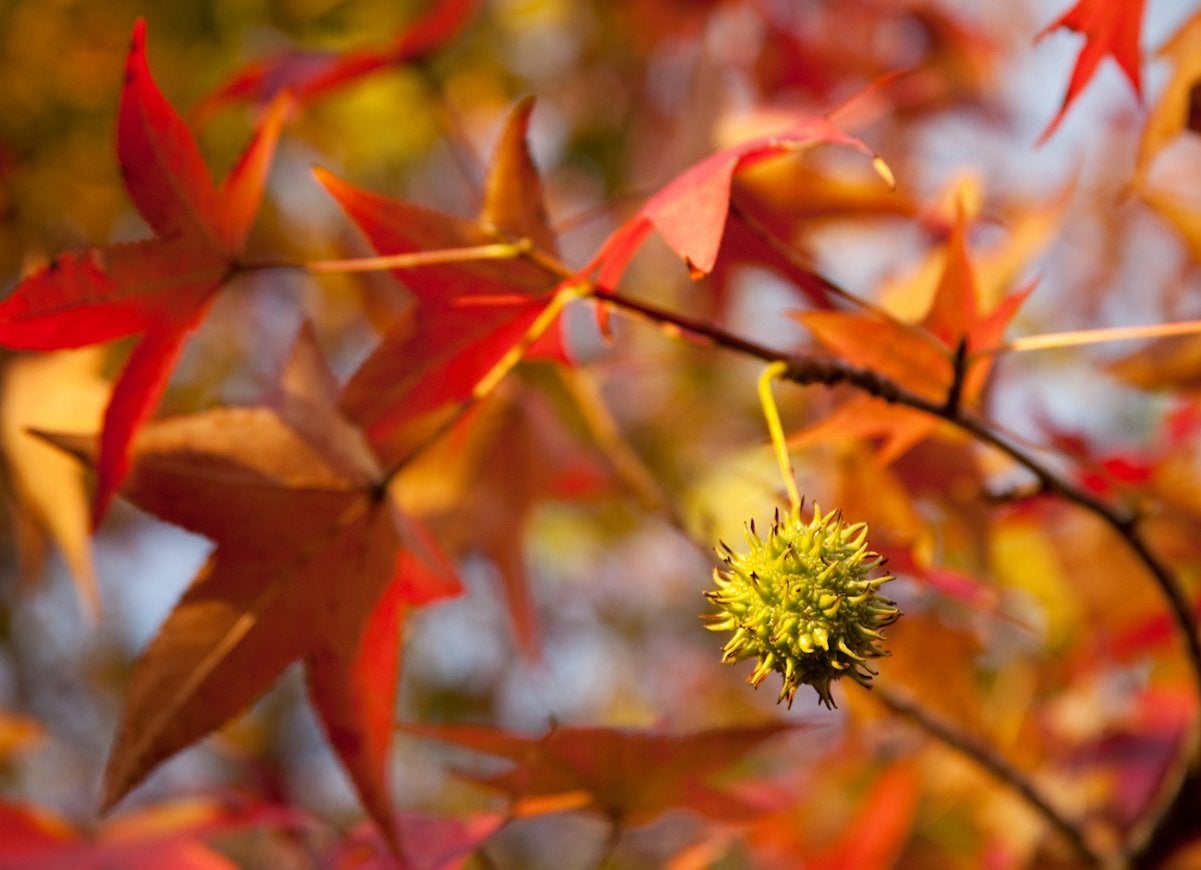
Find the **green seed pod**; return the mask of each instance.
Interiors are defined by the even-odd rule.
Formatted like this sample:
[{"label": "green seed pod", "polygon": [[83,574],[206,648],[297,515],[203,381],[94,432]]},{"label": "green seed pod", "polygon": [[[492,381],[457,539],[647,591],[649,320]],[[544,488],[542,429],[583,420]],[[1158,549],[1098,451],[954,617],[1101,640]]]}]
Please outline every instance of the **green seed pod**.
[{"label": "green seed pod", "polygon": [[784,677],[779,699],[791,703],[800,684],[812,685],[826,708],[834,708],[830,683],[846,675],[865,687],[876,673],[867,662],[888,654],[877,644],[885,638],[880,630],[895,621],[901,613],[894,602],[877,593],[880,586],[894,578],[890,575],[868,576],[885,561],[866,547],[866,524],[845,525],[839,512],[823,515],[816,504],[812,521],[805,523],[797,510],[782,519],[778,511],[767,539],[758,536],[753,520],[747,525],[748,552],[739,555],[722,541],[718,552],[725,566],[713,571],[717,588],[704,594],[720,612],[704,616],[712,631],[734,631],[723,649],[723,662],[732,663],[755,657],[759,662],[746,681],[756,687],[774,670]]}]

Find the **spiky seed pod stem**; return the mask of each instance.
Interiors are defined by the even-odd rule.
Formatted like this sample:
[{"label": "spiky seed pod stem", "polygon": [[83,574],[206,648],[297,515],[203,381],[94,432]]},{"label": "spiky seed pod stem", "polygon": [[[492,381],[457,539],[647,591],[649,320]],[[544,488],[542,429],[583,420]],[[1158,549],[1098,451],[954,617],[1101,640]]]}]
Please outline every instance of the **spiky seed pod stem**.
[{"label": "spiky seed pod stem", "polygon": [[901,615],[895,603],[879,594],[879,587],[895,578],[887,574],[870,575],[884,564],[882,557],[868,549],[866,523],[846,524],[838,512],[823,515],[816,504],[811,521],[804,522],[800,504],[782,518],[777,510],[769,535],[761,539],[752,520],[746,527],[747,552],[739,554],[721,541],[718,553],[724,566],[714,570],[715,589],[704,594],[719,612],[705,616],[710,630],[734,632],[723,648],[723,662],[733,663],[754,657],[758,662],[746,681],[756,687],[773,671],[782,674],[783,684],[778,700],[791,704],[800,684],[812,685],[827,709],[835,706],[830,690],[831,682],[845,676],[868,688],[875,673],[869,661],[889,654],[878,645],[884,638],[881,631]]}]

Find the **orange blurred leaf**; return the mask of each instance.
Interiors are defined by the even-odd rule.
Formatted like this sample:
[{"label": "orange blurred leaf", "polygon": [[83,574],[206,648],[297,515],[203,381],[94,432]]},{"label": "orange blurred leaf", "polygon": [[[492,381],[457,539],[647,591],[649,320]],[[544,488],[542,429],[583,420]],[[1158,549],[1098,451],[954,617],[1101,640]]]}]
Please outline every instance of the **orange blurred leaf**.
[{"label": "orange blurred leaf", "polygon": [[[943,252],[942,267],[929,307],[919,324],[910,324],[877,311],[859,312],[810,311],[793,313],[793,317],[812,331],[815,337],[834,354],[854,366],[876,371],[928,401],[937,402],[947,397],[955,372],[952,360],[961,341],[966,347],[960,399],[966,406],[978,402],[992,365],[991,357],[972,359],[972,351],[991,348],[998,344],[1014,314],[1034,288],[1028,287],[1006,296],[992,310],[984,310],[974,266],[967,247],[968,216],[961,206]],[[837,437],[881,437],[885,441],[878,455],[882,462],[890,462],[930,435],[942,424],[936,417],[865,395],[855,395],[839,406],[834,412],[788,439],[793,447],[808,446]]]},{"label": "orange blurred leaf", "polygon": [[678,735],[597,727],[556,727],[542,737],[528,737],[488,727],[408,724],[401,727],[407,732],[504,758],[515,763],[511,770],[491,775],[461,774],[468,778],[507,793],[518,805],[539,806],[549,799],[566,801],[563,805],[587,810],[628,825],[646,824],[671,808],[687,808],[715,818],[730,821],[754,815],[760,810],[733,794],[713,787],[708,780],[768,740],[806,726],[774,722],[761,725],[721,729]]},{"label": "orange blurred leaf", "polygon": [[853,867],[859,870],[886,870],[895,866],[908,839],[916,819],[919,796],[919,780],[913,768],[906,763],[895,763],[886,769],[873,783],[869,792],[840,836],[825,845],[806,863],[816,867]]},{"label": "orange blurred leaf", "polygon": [[1107,367],[1109,372],[1128,384],[1146,390],[1166,390],[1191,393],[1201,389],[1201,336],[1184,336],[1156,340],[1137,351],[1110,363]]},{"label": "orange blurred leaf", "polygon": [[298,810],[264,804],[208,798],[183,800],[156,805],[106,821],[95,834],[84,834],[60,817],[34,806],[0,803],[0,869],[38,868],[42,870],[157,870],[168,867],[174,870],[235,870],[237,864],[205,842],[205,838],[244,829],[292,828],[305,824],[305,816]]},{"label": "orange blurred leaf", "polygon": [[536,659],[541,647],[535,604],[530,591],[526,571],[526,543],[525,528],[534,509],[545,500],[581,498],[601,490],[611,479],[607,468],[568,429],[548,401],[535,391],[511,391],[482,404],[447,438],[444,447],[410,466],[397,480],[395,491],[404,504],[412,497],[406,490],[423,486],[421,477],[458,478],[458,491],[436,510],[422,511],[416,502],[413,509],[441,531],[449,549],[480,552],[487,556],[499,571],[514,633],[522,653]]},{"label": "orange blurred leaf", "polygon": [[[248,708],[293,660],[305,661],[310,696],[331,742],[350,775],[367,810],[392,839],[387,774],[404,607],[458,592],[457,579],[430,539],[386,497],[376,463],[365,460],[361,441],[335,411],[330,375],[313,371],[319,360],[311,330],[303,330],[284,376],[282,411],[266,407],[223,409],[151,423],[134,439],[131,470],[122,493],[158,517],[214,539],[217,548],[138,661],[131,676],[122,721],[105,776],[104,805],[112,806],[162,762]],[[297,402],[296,380],[308,372],[318,385],[307,397],[306,427],[289,425]],[[97,451],[95,438],[50,435],[56,444],[94,464]],[[341,437],[347,449],[331,449],[331,440]]]}]

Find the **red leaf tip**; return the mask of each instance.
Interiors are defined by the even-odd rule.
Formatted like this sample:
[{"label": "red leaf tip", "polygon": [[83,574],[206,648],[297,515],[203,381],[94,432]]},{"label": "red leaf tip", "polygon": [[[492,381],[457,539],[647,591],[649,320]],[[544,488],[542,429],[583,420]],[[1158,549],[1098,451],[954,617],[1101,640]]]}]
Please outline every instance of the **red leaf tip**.
[{"label": "red leaf tip", "polygon": [[135,21],[130,41],[129,51],[126,62],[124,80],[127,86],[134,79],[135,74],[147,71],[148,67],[145,54],[146,28],[146,20],[139,16]]},{"label": "red leaf tip", "polygon": [[130,55],[139,53],[144,50],[146,27],[146,19],[140,16],[135,20],[130,41]]}]

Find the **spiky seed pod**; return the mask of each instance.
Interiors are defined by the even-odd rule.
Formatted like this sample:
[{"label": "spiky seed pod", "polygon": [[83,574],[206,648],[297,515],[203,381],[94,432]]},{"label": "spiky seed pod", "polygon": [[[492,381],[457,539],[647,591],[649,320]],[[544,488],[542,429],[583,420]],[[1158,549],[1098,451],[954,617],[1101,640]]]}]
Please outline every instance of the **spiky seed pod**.
[{"label": "spiky seed pod", "polygon": [[746,681],[756,687],[774,670],[784,677],[779,699],[791,705],[800,684],[812,685],[826,708],[834,708],[829,684],[845,675],[866,687],[875,673],[868,661],[888,654],[878,644],[885,638],[880,631],[901,615],[895,603],[878,594],[879,587],[894,578],[887,574],[869,575],[885,561],[866,547],[866,523],[844,524],[840,512],[823,515],[816,504],[811,522],[804,522],[798,509],[782,519],[777,510],[770,534],[760,539],[752,520],[745,529],[749,551],[739,555],[722,541],[718,553],[725,567],[713,571],[717,588],[704,594],[720,612],[705,616],[710,630],[734,632],[723,648],[723,662],[732,663],[755,657],[758,663]]}]

